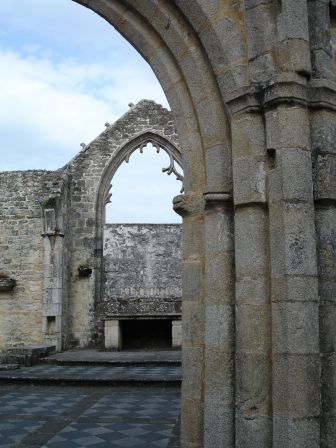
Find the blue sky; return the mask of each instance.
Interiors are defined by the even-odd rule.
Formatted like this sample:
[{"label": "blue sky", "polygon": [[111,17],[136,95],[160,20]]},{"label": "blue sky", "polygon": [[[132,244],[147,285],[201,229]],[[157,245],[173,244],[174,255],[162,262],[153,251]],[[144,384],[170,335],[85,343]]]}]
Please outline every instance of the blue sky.
[{"label": "blue sky", "polygon": [[[70,0],[0,0],[0,170],[57,169],[69,161],[80,149],[80,142],[88,143],[105,129],[104,123],[114,121],[127,111],[129,102],[136,103],[144,98],[152,99],[168,107],[165,96],[155,76],[148,65],[126,40],[99,16]],[[149,149],[140,157],[134,153],[129,164],[121,167],[113,182],[113,202],[108,211],[108,220],[115,222],[181,222],[171,209],[171,198],[180,192],[180,183],[173,178],[161,173],[161,168],[166,165],[165,156]]]}]

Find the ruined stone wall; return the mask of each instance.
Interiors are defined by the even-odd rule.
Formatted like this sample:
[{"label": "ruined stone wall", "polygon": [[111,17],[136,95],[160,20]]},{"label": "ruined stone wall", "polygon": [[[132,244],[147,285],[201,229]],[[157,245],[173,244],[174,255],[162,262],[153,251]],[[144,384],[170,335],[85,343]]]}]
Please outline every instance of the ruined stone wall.
[{"label": "ruined stone wall", "polygon": [[[71,346],[83,346],[94,345],[103,332],[97,312],[101,299],[101,277],[104,216],[111,178],[118,167],[131,152],[154,139],[165,142],[175,148],[177,137],[171,112],[151,101],[143,100],[112,125],[106,124],[106,130],[86,147],[65,167],[56,171],[0,172],[0,272],[18,281],[12,292],[0,292],[0,349],[7,345],[22,343],[53,343],[59,350]],[[93,273],[86,277],[79,276],[79,266],[88,266]]]},{"label": "ruined stone wall", "polygon": [[58,193],[63,181],[58,172],[36,171],[28,171],[24,172],[0,172],[0,272],[16,280],[16,287],[11,292],[0,292],[0,350],[11,345],[21,343],[40,343],[44,342],[42,327],[42,301],[44,286],[44,249],[42,215],[43,203],[51,196]]},{"label": "ruined stone wall", "polygon": [[124,315],[145,315],[149,316],[158,315],[179,315],[181,311],[181,298],[182,294],[181,275],[181,226],[177,224],[109,224],[104,226],[104,238],[103,279],[104,284],[102,301],[100,311],[104,317],[108,317]]},{"label": "ruined stone wall", "polygon": [[[108,125],[106,130],[85,148],[81,152],[75,159],[68,164],[67,169],[71,174],[71,211],[68,219],[71,224],[71,264],[70,273],[71,279],[69,295],[69,322],[72,332],[72,344],[83,346],[95,343],[102,334],[102,328],[97,328],[97,323],[95,310],[101,298],[100,282],[101,278],[102,246],[102,228],[104,224],[104,210],[106,197],[100,195],[102,182],[110,183],[108,171],[112,164],[117,169],[116,159],[121,163],[126,154],[122,152],[123,148],[133,140],[149,133],[153,133],[160,136],[173,144],[177,144],[177,136],[171,112],[152,102],[144,100],[133,107],[113,125]],[[86,278],[78,277],[78,269],[79,265],[86,265],[93,269],[92,275]]]}]

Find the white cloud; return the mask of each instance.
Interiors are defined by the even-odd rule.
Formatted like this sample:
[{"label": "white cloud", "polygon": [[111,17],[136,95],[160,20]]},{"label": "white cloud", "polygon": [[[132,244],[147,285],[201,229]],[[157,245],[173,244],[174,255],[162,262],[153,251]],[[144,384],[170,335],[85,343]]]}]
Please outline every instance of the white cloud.
[{"label": "white cloud", "polygon": [[[69,58],[58,62],[32,55],[21,56],[18,52],[0,50],[0,82],[3,87],[0,91],[0,135],[6,135],[8,139],[11,131],[13,138],[11,142],[14,152],[16,147],[20,147],[20,135],[26,137],[24,143],[27,152],[33,151],[41,153],[41,161],[47,155],[46,149],[56,150],[59,154],[58,166],[50,165],[50,161],[46,160],[45,168],[56,168],[63,165],[77,152],[82,141],[88,143],[103,131],[105,121],[112,122],[127,110],[129,102],[137,102],[145,96],[161,101],[165,99],[158,83],[152,74],[141,66],[129,71],[124,67],[121,77],[120,71],[111,71],[107,65],[85,63],[79,64]],[[30,169],[44,167],[40,164]],[[25,160],[22,167],[27,168]],[[2,149],[8,151],[8,146]],[[136,87],[134,82],[137,78]]]}]

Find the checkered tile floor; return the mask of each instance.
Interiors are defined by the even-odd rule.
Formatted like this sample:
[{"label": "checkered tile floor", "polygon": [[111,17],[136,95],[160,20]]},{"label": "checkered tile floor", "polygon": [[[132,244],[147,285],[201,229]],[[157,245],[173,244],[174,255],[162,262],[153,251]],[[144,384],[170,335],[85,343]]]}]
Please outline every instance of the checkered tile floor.
[{"label": "checkered tile floor", "polygon": [[77,448],[82,446],[87,447],[105,448],[106,447],[159,447],[164,448],[168,446],[169,441],[173,428],[174,424],[122,424],[112,424],[100,423],[96,424],[82,423],[73,423],[65,428],[42,447],[45,448]]},{"label": "checkered tile floor", "polygon": [[151,387],[141,388],[129,387],[125,388],[115,387],[86,387],[28,386],[2,385],[0,389],[0,448],[70,448],[91,447],[95,448],[112,447],[167,447],[176,445],[170,445],[179,413],[180,400],[178,388],[159,388]]},{"label": "checkered tile floor", "polygon": [[55,394],[46,396],[42,393],[28,393],[23,395],[21,392],[12,392],[1,397],[0,406],[0,416],[35,415],[55,416],[63,413],[67,409],[71,407],[80,400],[85,397],[85,395],[65,394]]},{"label": "checkered tile floor", "polygon": [[26,435],[34,432],[38,430],[45,422],[37,420],[32,420],[10,419],[10,418],[5,421],[0,420],[0,447],[4,448],[15,447]]}]

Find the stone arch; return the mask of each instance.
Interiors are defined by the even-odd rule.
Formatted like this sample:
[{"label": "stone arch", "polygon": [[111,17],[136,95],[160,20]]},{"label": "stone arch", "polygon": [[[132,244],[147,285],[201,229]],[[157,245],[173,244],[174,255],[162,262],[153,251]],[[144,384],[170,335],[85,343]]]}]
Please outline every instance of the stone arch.
[{"label": "stone arch", "polygon": [[[226,59],[222,85],[218,86],[220,73],[215,73],[211,61],[216,52],[213,47],[213,41],[222,48],[223,38],[219,39],[220,30],[212,41],[205,42],[194,28],[191,13],[195,13],[194,5],[205,4],[199,1],[191,2],[107,0],[100,1],[74,0],[99,14],[118,30],[139,52],[149,63],[162,86],[175,117],[183,161],[185,194],[176,199],[174,209],[183,216],[183,278],[184,346],[183,350],[184,376],[182,391],[182,432],[183,446],[192,447],[214,446],[210,435],[212,422],[220,413],[220,431],[216,431],[218,440],[228,440],[228,446],[233,446],[235,435],[234,384],[234,288],[228,285],[234,284],[233,203],[231,133],[229,127],[230,115],[222,97],[230,97],[231,89],[242,86],[235,75],[232,82],[227,82],[232,65],[244,65],[241,55],[234,61]],[[205,341],[209,338],[216,318],[212,310],[217,303],[225,317],[230,333],[225,350],[220,347],[219,341],[207,347]],[[209,244],[213,228],[221,228],[220,244]],[[228,1],[218,1],[224,7],[220,14],[231,14],[236,5],[230,6]],[[240,32],[231,34],[230,47],[241,47],[241,41],[236,42],[236,38],[241,36]],[[209,402],[213,384],[221,384],[215,397]],[[213,28],[212,24],[217,18],[210,18],[207,12],[204,23]],[[219,271],[220,267],[225,270],[225,283],[221,280],[223,273]],[[223,365],[231,366],[221,373]],[[209,312],[205,311],[207,300]],[[219,332],[225,332],[224,326]],[[236,58],[233,52],[230,57]]]},{"label": "stone arch", "polygon": [[[230,143],[229,118],[223,104],[217,80],[207,54],[192,26],[185,16],[183,9],[170,2],[157,3],[151,0],[147,2],[118,0],[101,1],[73,0],[92,10],[101,16],[117,29],[139,52],[146,59],[156,75],[165,93],[176,118],[176,124],[179,135],[184,163],[186,192],[201,193],[206,189],[232,191],[231,147]],[[237,42],[231,39],[231,45],[234,46]],[[215,164],[217,169],[213,170]]]},{"label": "stone arch", "polygon": [[[127,143],[116,150],[106,167],[102,175],[97,196],[97,204],[96,208],[97,212],[97,232],[101,229],[104,221],[104,209],[107,203],[110,202],[110,188],[111,182],[116,172],[123,162],[128,162],[132,153],[138,150],[142,151],[146,146],[148,144],[152,144],[157,150],[158,153],[161,149],[166,152],[170,159],[170,164],[168,168],[163,168],[163,172],[170,174],[174,173],[177,177],[177,180],[183,181],[183,176],[179,176],[174,167],[174,163],[177,163],[183,170],[183,163],[180,149],[173,143],[159,134],[152,131],[146,131],[130,139]],[[97,234],[97,241],[101,237]]]},{"label": "stone arch", "polygon": [[124,144],[117,148],[106,165],[101,177],[97,194],[96,205],[96,248],[95,252],[97,255],[96,263],[97,263],[95,300],[96,306],[100,302],[102,291],[102,281],[103,233],[103,229],[105,222],[105,208],[110,199],[111,195],[110,191],[112,179],[123,162],[128,162],[132,154],[138,150],[142,151],[147,144],[151,144],[155,147],[157,151],[162,150],[166,152],[170,159],[170,163],[168,167],[164,167],[161,171],[174,175],[183,182],[183,177],[176,171],[175,162],[183,169],[183,164],[180,150],[173,140],[163,136],[164,135],[151,131],[147,131],[133,136]]}]

